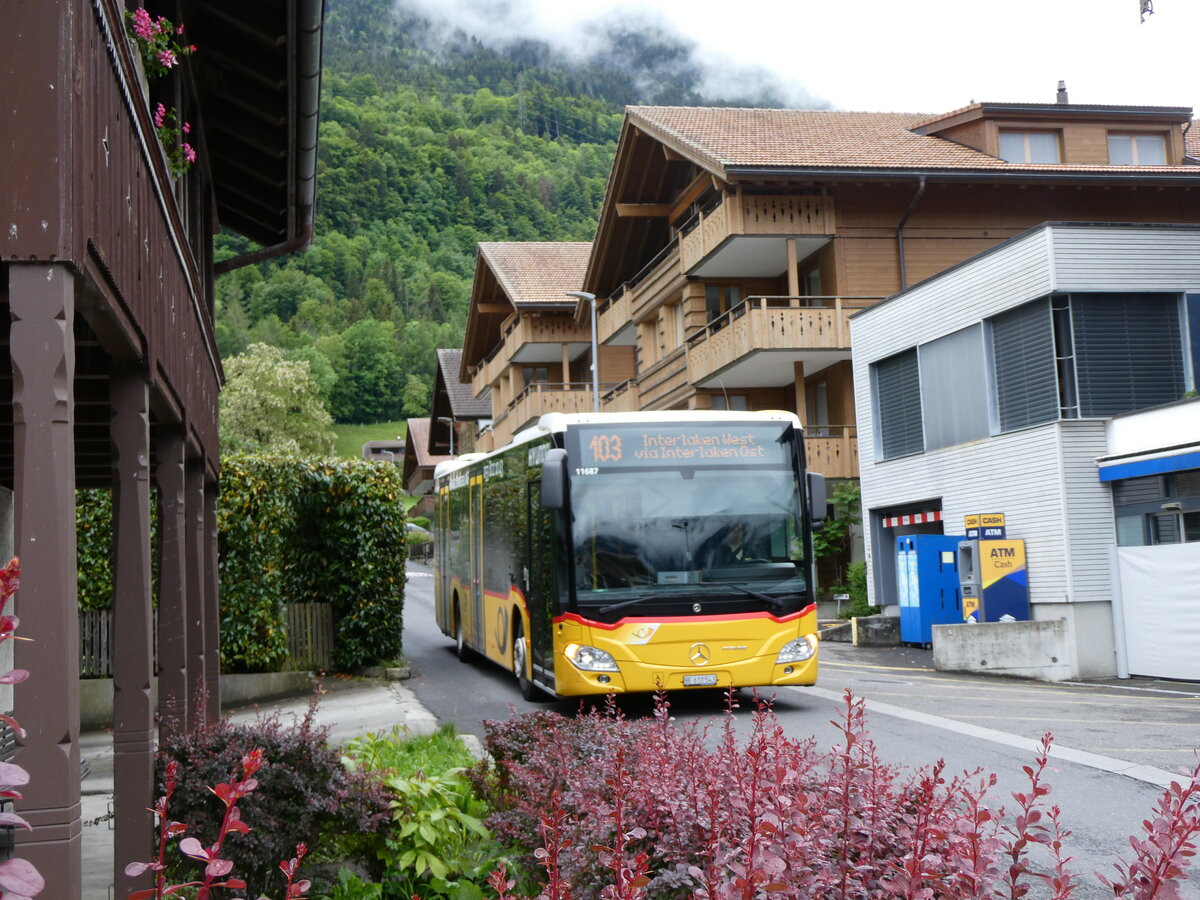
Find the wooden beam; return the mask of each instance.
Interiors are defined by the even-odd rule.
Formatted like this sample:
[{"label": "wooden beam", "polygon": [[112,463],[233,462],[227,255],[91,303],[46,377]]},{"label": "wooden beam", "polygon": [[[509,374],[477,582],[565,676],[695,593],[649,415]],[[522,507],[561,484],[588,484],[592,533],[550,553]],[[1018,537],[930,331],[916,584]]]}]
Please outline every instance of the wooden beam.
[{"label": "wooden beam", "polygon": [[686,158],[676,152],[666,145],[664,144],[662,147],[664,158],[668,161],[686,161]]},{"label": "wooden beam", "polygon": [[666,218],[672,214],[672,205],[662,203],[626,203],[616,202],[615,207],[618,217]]},{"label": "wooden beam", "polygon": [[716,179],[707,172],[701,172],[682,192],[669,213],[669,221],[673,222],[686,212],[689,207],[711,186],[716,186]]},{"label": "wooden beam", "polygon": [[504,303],[493,303],[481,302],[476,305],[475,310],[477,314],[484,315],[492,314],[505,315],[512,313],[512,308],[510,304]]}]

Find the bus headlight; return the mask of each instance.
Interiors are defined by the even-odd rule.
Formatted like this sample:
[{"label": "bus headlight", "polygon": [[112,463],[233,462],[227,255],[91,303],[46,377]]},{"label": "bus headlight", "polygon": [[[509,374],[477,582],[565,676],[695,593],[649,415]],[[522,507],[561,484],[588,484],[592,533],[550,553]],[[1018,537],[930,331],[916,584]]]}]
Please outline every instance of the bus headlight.
[{"label": "bus headlight", "polygon": [[565,655],[579,669],[587,671],[617,672],[619,670],[614,658],[606,651],[587,645],[580,645],[571,643],[565,649]]},{"label": "bus headlight", "polygon": [[810,635],[791,640],[783,646],[776,659],[776,664],[783,664],[804,661],[809,659],[815,654],[815,647]]}]

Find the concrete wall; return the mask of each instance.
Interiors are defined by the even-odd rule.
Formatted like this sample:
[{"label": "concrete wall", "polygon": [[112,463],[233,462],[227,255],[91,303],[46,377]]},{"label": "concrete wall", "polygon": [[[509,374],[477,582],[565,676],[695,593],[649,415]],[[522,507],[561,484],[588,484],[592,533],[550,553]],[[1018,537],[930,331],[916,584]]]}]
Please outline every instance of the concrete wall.
[{"label": "concrete wall", "polygon": [[[301,696],[315,689],[316,677],[307,672],[283,672],[278,673],[234,674],[221,676],[220,685],[223,711],[275,698]],[[111,678],[85,679],[80,681],[80,725],[83,731],[111,727],[113,714],[113,687]],[[157,708],[157,679],[151,685],[153,707]]]},{"label": "concrete wall", "polygon": [[1061,681],[1080,677],[1074,662],[1073,648],[1068,639],[1067,622],[1063,618],[1047,621],[945,625],[933,625],[933,667],[940,671],[981,672],[1030,678],[1048,681]]}]

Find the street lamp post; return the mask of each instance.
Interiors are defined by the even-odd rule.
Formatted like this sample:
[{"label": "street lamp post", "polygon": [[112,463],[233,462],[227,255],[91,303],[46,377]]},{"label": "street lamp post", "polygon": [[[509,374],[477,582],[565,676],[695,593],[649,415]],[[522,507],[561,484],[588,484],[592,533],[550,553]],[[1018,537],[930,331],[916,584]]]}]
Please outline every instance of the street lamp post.
[{"label": "street lamp post", "polygon": [[582,291],[568,291],[565,295],[590,302],[591,312],[591,363],[594,412],[600,412],[600,402],[598,390],[598,355],[597,332],[597,315],[596,294]]}]

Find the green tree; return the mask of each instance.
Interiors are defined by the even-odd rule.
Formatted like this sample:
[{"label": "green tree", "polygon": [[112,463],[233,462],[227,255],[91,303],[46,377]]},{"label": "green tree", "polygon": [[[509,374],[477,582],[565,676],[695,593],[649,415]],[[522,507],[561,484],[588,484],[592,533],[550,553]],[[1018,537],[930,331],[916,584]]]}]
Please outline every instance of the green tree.
[{"label": "green tree", "polygon": [[401,397],[404,417],[423,417],[429,415],[431,403],[431,386],[417,374],[409,373]]},{"label": "green tree", "polygon": [[227,382],[220,398],[220,436],[222,447],[226,452],[257,451],[318,456],[332,454],[335,437],[330,427],[332,420],[320,401],[320,390],[310,371],[309,362],[302,360],[289,360],[281,349],[264,344],[252,344],[244,354],[225,361]]},{"label": "green tree", "polygon": [[338,372],[338,381],[334,387],[331,400],[334,416],[338,421],[358,424],[387,421],[398,418],[400,411],[400,393],[403,380],[395,340],[395,329],[392,323],[367,319],[350,326],[341,334],[344,345],[344,369]]}]

